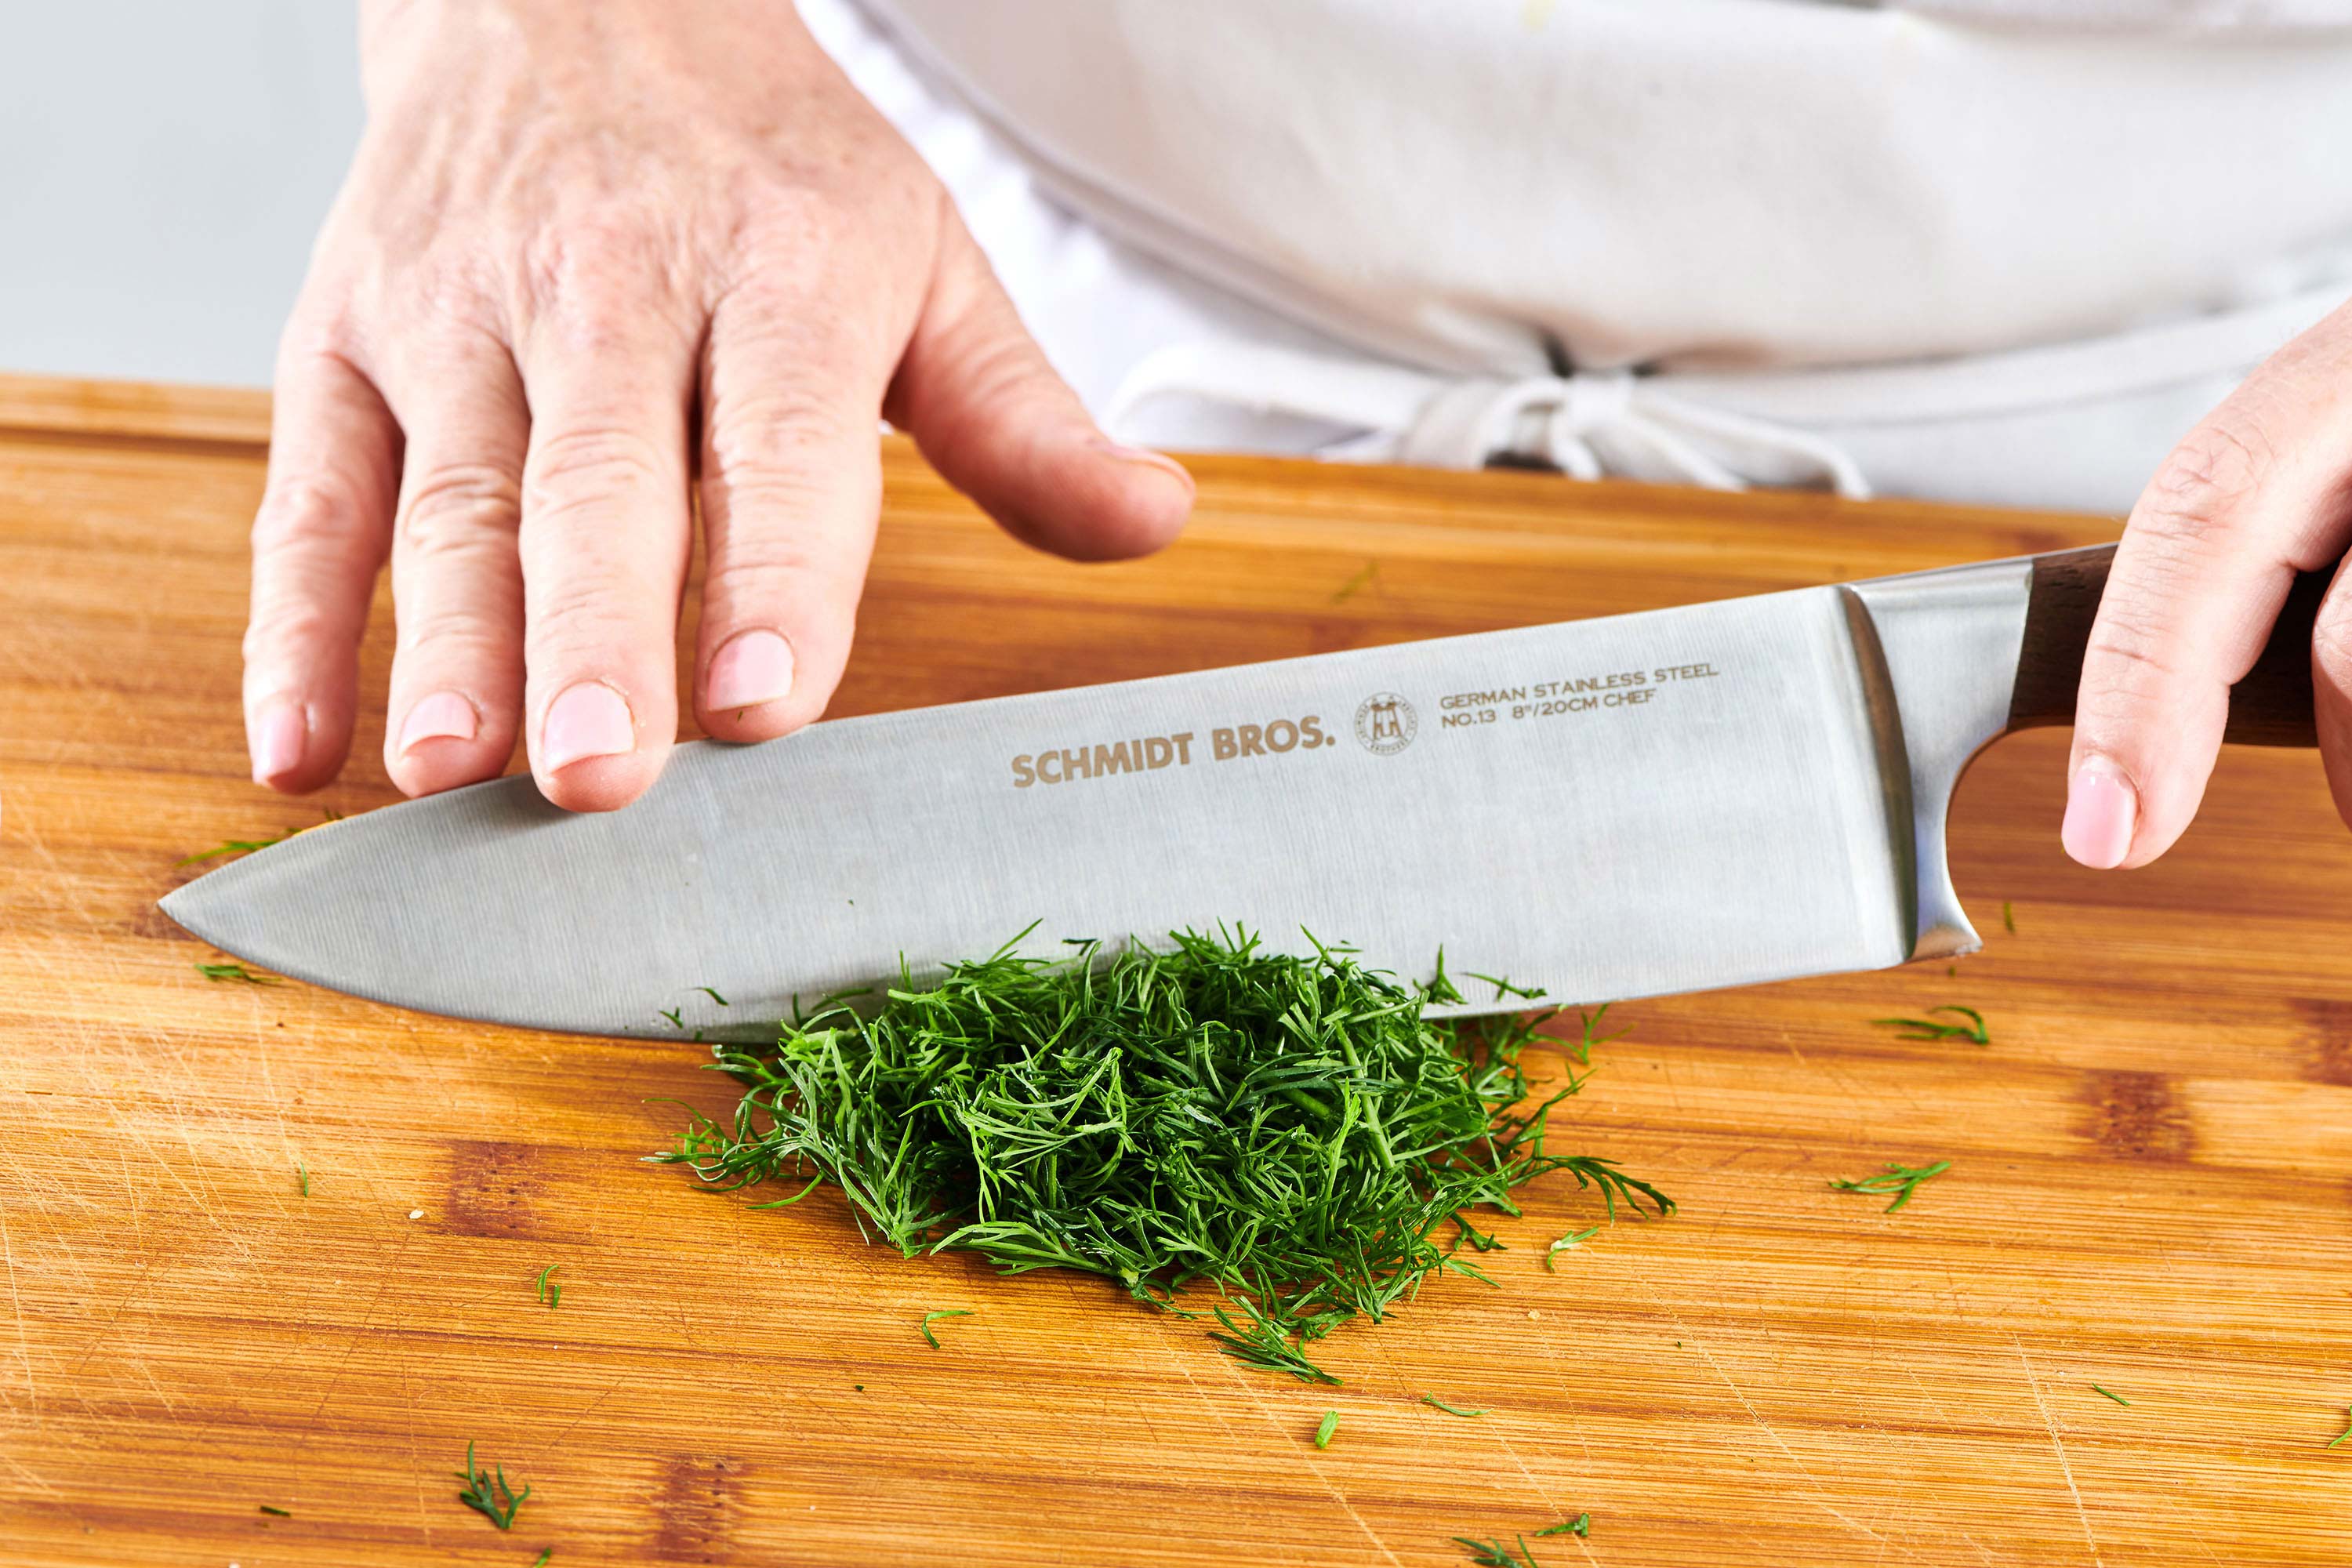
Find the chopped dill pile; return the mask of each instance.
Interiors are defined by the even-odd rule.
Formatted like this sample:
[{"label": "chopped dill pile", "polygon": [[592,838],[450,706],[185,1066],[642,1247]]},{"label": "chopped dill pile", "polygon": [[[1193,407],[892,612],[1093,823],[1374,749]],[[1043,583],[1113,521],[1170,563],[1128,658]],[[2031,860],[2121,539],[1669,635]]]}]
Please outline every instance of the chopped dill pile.
[{"label": "chopped dill pile", "polygon": [[1560,1171],[1617,1206],[1671,1213],[1671,1200],[1601,1157],[1549,1152],[1548,1113],[1583,1080],[1580,1077],[1531,1108],[1521,1053],[1552,1013],[1461,1020],[1425,1017],[1423,1005],[1462,999],[1442,971],[1429,988],[1411,989],[1329,947],[1307,959],[1265,952],[1248,932],[1172,933],[1168,949],[1076,942],[1066,962],[997,954],[954,965],[935,989],[896,986],[863,1013],[838,997],[788,1023],[772,1047],[714,1044],[715,1067],[734,1075],[745,1091],[728,1122],[693,1114],[676,1149],[649,1158],[683,1164],[722,1191],[777,1179],[839,1184],[858,1220],[906,1254],[974,1250],[1008,1273],[1062,1267],[1105,1276],[1139,1301],[1199,1318],[1178,1304],[1186,1286],[1214,1287],[1218,1344],[1244,1363],[1327,1384],[1340,1381],[1307,1358],[1306,1348],[1357,1317],[1377,1321],[1441,1270],[1493,1282],[1458,1249],[1499,1246],[1465,1215],[1480,1205],[1516,1215],[1515,1188]]}]

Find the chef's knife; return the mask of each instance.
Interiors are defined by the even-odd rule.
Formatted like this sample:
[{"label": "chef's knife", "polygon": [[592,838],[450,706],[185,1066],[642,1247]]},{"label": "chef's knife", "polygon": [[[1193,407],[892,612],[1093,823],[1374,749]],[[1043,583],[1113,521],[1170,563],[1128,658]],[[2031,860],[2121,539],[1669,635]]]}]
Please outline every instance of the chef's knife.
[{"label": "chef's knife", "polygon": [[[1977,947],[1945,862],[1947,808],[1969,758],[2009,729],[2070,721],[2084,647],[2113,546],[1684,607],[824,722],[764,745],[684,744],[646,797],[618,814],[571,815],[547,805],[526,775],[496,781],[318,827],[201,878],[162,901],[181,925],[243,960],[362,996],[466,1018],[618,1036],[742,1035],[825,994],[992,952],[1028,928],[1024,951],[1060,955],[1064,938],[1151,939],[1175,929],[1240,925],[1294,952],[1314,939],[1356,946],[1370,964],[1419,981],[1438,963],[1509,978],[1566,1002],[1594,1002],[1939,959]],[[2232,693],[2231,740],[2310,744],[2309,633],[2323,580],[2303,579],[2261,664]]]}]

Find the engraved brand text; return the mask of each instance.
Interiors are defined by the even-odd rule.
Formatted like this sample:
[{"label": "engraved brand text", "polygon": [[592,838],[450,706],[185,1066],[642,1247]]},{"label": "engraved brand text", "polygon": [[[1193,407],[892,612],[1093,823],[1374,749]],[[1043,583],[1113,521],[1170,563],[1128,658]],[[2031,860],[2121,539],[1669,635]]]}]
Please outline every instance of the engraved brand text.
[{"label": "engraved brand text", "polygon": [[1014,788],[1027,788],[1038,784],[1053,784],[1192,765],[1198,760],[1223,762],[1318,749],[1333,742],[1318,715],[1295,720],[1284,719],[1211,729],[1205,755],[1196,749],[1197,732],[1188,731],[1036,752],[1013,757],[1011,763]]}]

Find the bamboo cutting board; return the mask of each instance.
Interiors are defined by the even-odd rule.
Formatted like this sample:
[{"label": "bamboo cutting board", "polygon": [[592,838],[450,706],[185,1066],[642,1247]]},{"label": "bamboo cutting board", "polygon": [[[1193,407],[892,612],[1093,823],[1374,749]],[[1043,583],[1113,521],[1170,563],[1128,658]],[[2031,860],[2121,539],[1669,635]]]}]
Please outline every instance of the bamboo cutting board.
[{"label": "bamboo cutting board", "polygon": [[[1465,1560],[1448,1536],[1517,1536],[1589,1511],[1591,1534],[1530,1540],[1542,1564],[2321,1563],[2352,1559],[2352,860],[2311,756],[2231,752],[2190,839],[2157,868],[2101,878],[2058,853],[2063,734],[2003,742],[1962,788],[1954,858],[1989,949],[1963,963],[1630,1005],[1562,1144],[1617,1158],[1682,1201],[1675,1219],[1611,1227],[1543,1271],[1542,1244],[1598,1216],[1573,1187],[1540,1183],[1490,1262],[1499,1288],[1443,1279],[1391,1322],[1326,1342],[1345,1387],[1321,1391],[1238,1367],[1189,1324],[1059,1272],[1001,1280],[970,1258],[914,1261],[865,1245],[837,1197],[759,1213],[637,1157],[666,1144],[689,1102],[731,1102],[691,1047],[533,1035],[415,1016],[302,987],[206,983],[206,951],[154,911],[185,853],[388,803],[375,748],[392,616],[377,606],[358,761],[317,801],[280,800],[247,783],[236,700],[247,521],[262,482],[265,406],[247,395],[0,380],[0,1563],[139,1564],[1438,1564]],[[1197,524],[1156,561],[1081,569],[1011,545],[893,444],[886,521],[842,714],[1778,589],[2099,540],[2112,523],[2055,517],[1209,458]],[[509,1535],[457,1504],[467,1444],[534,1489]],[[1902,1042],[1869,1021],[1948,1002],[1982,1009],[1993,1044]],[[1897,1215],[1827,1183],[1939,1158],[1953,1167]],[[1416,1402],[1424,1392],[1491,1413],[1463,1420]],[[552,1263],[562,1303],[541,1306],[532,1280]]]}]

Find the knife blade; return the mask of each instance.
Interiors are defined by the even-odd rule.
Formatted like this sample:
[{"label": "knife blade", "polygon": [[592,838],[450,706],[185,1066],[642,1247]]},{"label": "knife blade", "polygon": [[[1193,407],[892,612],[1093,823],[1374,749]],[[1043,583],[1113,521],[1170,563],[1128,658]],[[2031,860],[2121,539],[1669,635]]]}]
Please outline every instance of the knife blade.
[{"label": "knife blade", "polygon": [[[169,916],[225,952],[290,976],[398,1005],[500,1024],[639,1037],[746,1037],[804,1003],[998,950],[1059,955],[1069,939],[1151,939],[1181,928],[1244,927],[1281,952],[1340,942],[1402,978],[1425,981],[1443,959],[1570,1003],[1605,1001],[1945,958],[1979,944],[1949,878],[1944,825],[1958,777],[1980,747],[2012,727],[2064,721],[2112,546],[1689,606],[823,722],[764,745],[683,744],[646,797],[618,814],[567,815],[516,775],[323,826],[203,876],[161,901]],[[2236,691],[2231,738],[2309,743],[2313,576],[2300,584],[2263,664]],[[1527,1005],[1498,991],[1451,1010],[1494,1011]]]}]

